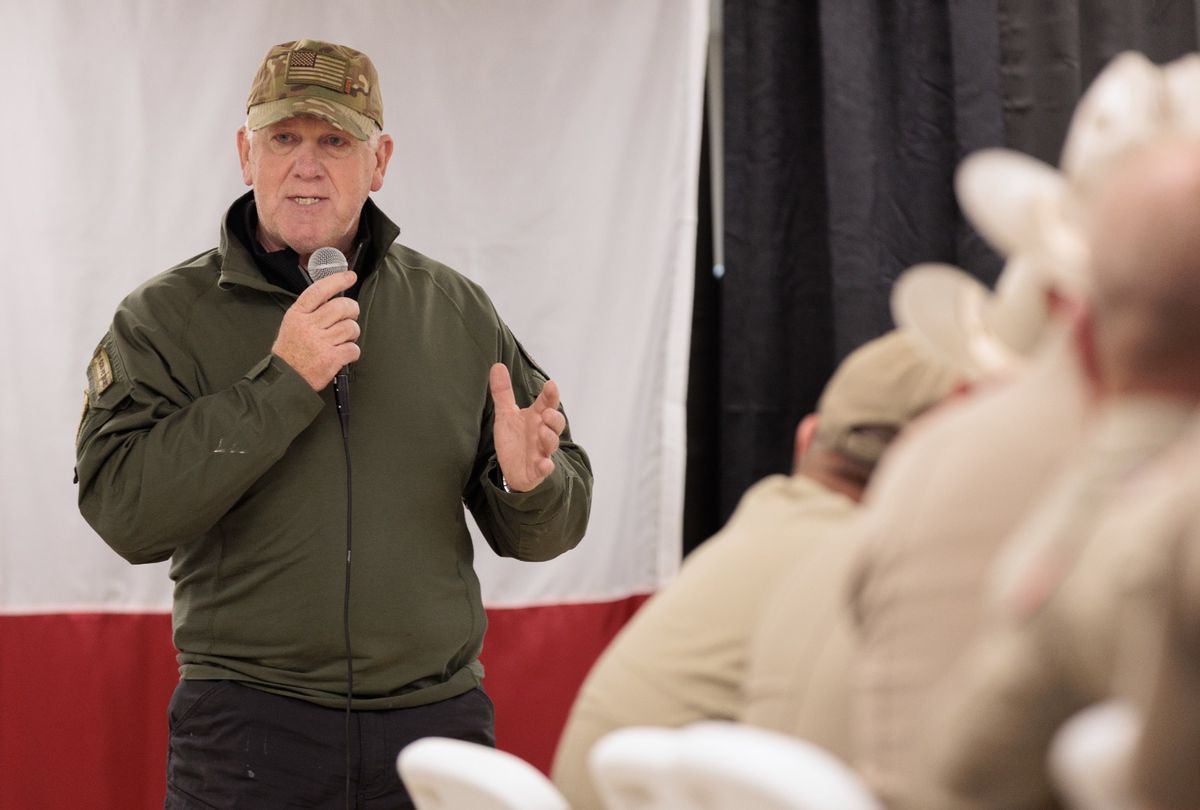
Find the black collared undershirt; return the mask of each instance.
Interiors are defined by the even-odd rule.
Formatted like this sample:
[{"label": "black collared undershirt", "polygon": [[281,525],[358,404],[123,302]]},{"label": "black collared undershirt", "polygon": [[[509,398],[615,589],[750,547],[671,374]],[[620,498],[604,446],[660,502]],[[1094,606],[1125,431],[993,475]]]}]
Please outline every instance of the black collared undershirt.
[{"label": "black collared undershirt", "polygon": [[[255,202],[251,193],[238,203],[240,207],[229,220],[235,236],[250,250],[256,266],[269,282],[298,295],[307,287],[309,282],[301,270],[298,253],[289,247],[276,251],[266,251],[257,238],[258,220]],[[353,287],[344,294],[356,300],[366,276],[375,268],[373,244],[364,205],[354,241],[355,248],[353,256],[348,258],[358,277]]]}]

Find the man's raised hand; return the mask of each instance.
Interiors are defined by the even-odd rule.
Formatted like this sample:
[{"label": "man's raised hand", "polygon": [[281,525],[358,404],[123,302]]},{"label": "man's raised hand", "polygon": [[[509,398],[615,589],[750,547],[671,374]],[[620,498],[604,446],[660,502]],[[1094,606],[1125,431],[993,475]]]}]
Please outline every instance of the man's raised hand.
[{"label": "man's raised hand", "polygon": [[532,490],[553,472],[555,466],[551,456],[559,448],[559,438],[566,425],[565,417],[558,411],[559,395],[556,383],[552,380],[546,382],[535,401],[527,408],[519,408],[516,403],[509,373],[505,365],[498,363],[491,367],[489,377],[490,388],[495,408],[495,419],[493,432],[498,464],[510,489],[519,492]]}]

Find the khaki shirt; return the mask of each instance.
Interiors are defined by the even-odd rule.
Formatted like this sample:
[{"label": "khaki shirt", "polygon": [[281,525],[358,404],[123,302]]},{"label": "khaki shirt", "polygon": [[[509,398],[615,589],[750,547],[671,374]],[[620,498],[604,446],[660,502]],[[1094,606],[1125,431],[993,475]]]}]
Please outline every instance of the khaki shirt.
[{"label": "khaki shirt", "polygon": [[[1171,528],[1175,537],[1164,560],[1165,633],[1156,673],[1144,681],[1151,688],[1144,691],[1144,724],[1140,747],[1135,756],[1132,775],[1134,792],[1157,810],[1179,810],[1200,806],[1200,780],[1197,769],[1197,754],[1200,750],[1200,521],[1196,506],[1200,501],[1200,470],[1193,458],[1192,472],[1174,503],[1180,521]],[[1200,452],[1200,442],[1193,444],[1193,452]]]},{"label": "khaki shirt", "polygon": [[848,579],[856,553],[851,524],[842,530],[813,538],[813,558],[796,565],[772,591],[751,641],[744,691],[744,703],[740,718],[744,722],[799,737],[818,745],[849,763],[852,758],[850,735],[850,691],[848,674],[853,662],[854,629],[845,602]]},{"label": "khaki shirt", "polygon": [[610,731],[633,725],[678,727],[702,719],[736,719],[741,709],[741,687],[747,664],[749,641],[770,591],[785,573],[802,564],[821,566],[825,544],[820,540],[839,530],[855,513],[856,503],[804,476],[771,476],[748,490],[728,524],[687,559],[677,579],[649,600],[617,636],[589,674],[572,709],[557,751],[551,776],[575,810],[603,807],[588,774],[587,758],[593,744]]},{"label": "khaki shirt", "polygon": [[[930,773],[918,772],[917,780],[929,779],[972,807],[1015,808],[1053,806],[1054,797],[1044,765],[1055,731],[1074,713],[1112,694],[1119,650],[1117,640],[1123,625],[1120,592],[1143,590],[1155,566],[1147,566],[1145,532],[1163,517],[1161,474],[1152,463],[1181,438],[1192,418],[1191,409],[1162,400],[1127,399],[1106,405],[1094,421],[1088,439],[1036,509],[1011,538],[993,573],[987,619],[960,667],[943,681],[928,740]],[[1105,508],[1120,501],[1133,505],[1122,514],[1116,506],[1110,518]],[[1140,623],[1132,636],[1145,636],[1148,628]]]},{"label": "khaki shirt", "polygon": [[1066,334],[1055,335],[1019,378],[937,414],[885,458],[868,491],[859,525],[864,546],[851,583],[850,597],[858,632],[858,650],[853,682],[853,734],[856,768],[889,806],[923,806],[913,795],[914,741],[925,732],[930,698],[935,694],[941,677],[958,657],[976,628],[981,587],[999,545],[1036,501],[1077,440],[1084,411],[1084,388]]}]

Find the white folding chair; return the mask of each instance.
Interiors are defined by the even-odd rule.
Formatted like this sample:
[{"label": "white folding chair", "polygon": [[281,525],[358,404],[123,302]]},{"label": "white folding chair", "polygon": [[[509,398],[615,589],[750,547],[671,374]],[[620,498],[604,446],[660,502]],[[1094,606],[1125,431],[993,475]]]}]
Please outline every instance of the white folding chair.
[{"label": "white folding chair", "polygon": [[733,810],[737,808],[754,808],[758,810],[883,810],[881,806],[855,772],[833,755],[818,746],[787,735],[732,722],[702,722],[685,728],[676,757],[676,767],[696,810]]},{"label": "white folding chair", "polygon": [[826,810],[882,810],[882,806],[850,768],[820,747],[786,735],[731,722],[701,722],[680,729],[636,727],[614,731],[595,744],[589,758],[592,774],[607,810]]},{"label": "white folding chair", "polygon": [[547,777],[527,762],[511,754],[478,744],[448,738],[432,737],[419,740],[402,749],[397,760],[397,768],[418,810],[569,810],[568,803]]},{"label": "white folding chair", "polygon": [[1081,711],[1064,723],[1055,735],[1048,754],[1048,767],[1052,781],[1070,810],[1128,810],[1138,806],[1132,795],[1129,766],[1140,735],[1140,720],[1136,711],[1128,703],[1108,700]]},{"label": "white folding chair", "polygon": [[658,727],[627,727],[609,733],[596,742],[589,753],[588,764],[594,782],[607,810],[685,810],[691,806],[679,791],[675,763],[681,732],[677,729]]}]

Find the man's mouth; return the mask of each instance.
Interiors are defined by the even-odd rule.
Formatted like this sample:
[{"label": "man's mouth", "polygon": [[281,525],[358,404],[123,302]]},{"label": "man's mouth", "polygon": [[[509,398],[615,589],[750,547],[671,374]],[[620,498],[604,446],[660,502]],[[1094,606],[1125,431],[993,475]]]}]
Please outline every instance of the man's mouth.
[{"label": "man's mouth", "polygon": [[315,197],[291,197],[288,199],[297,204],[303,206],[311,206],[323,200],[325,198]]}]

